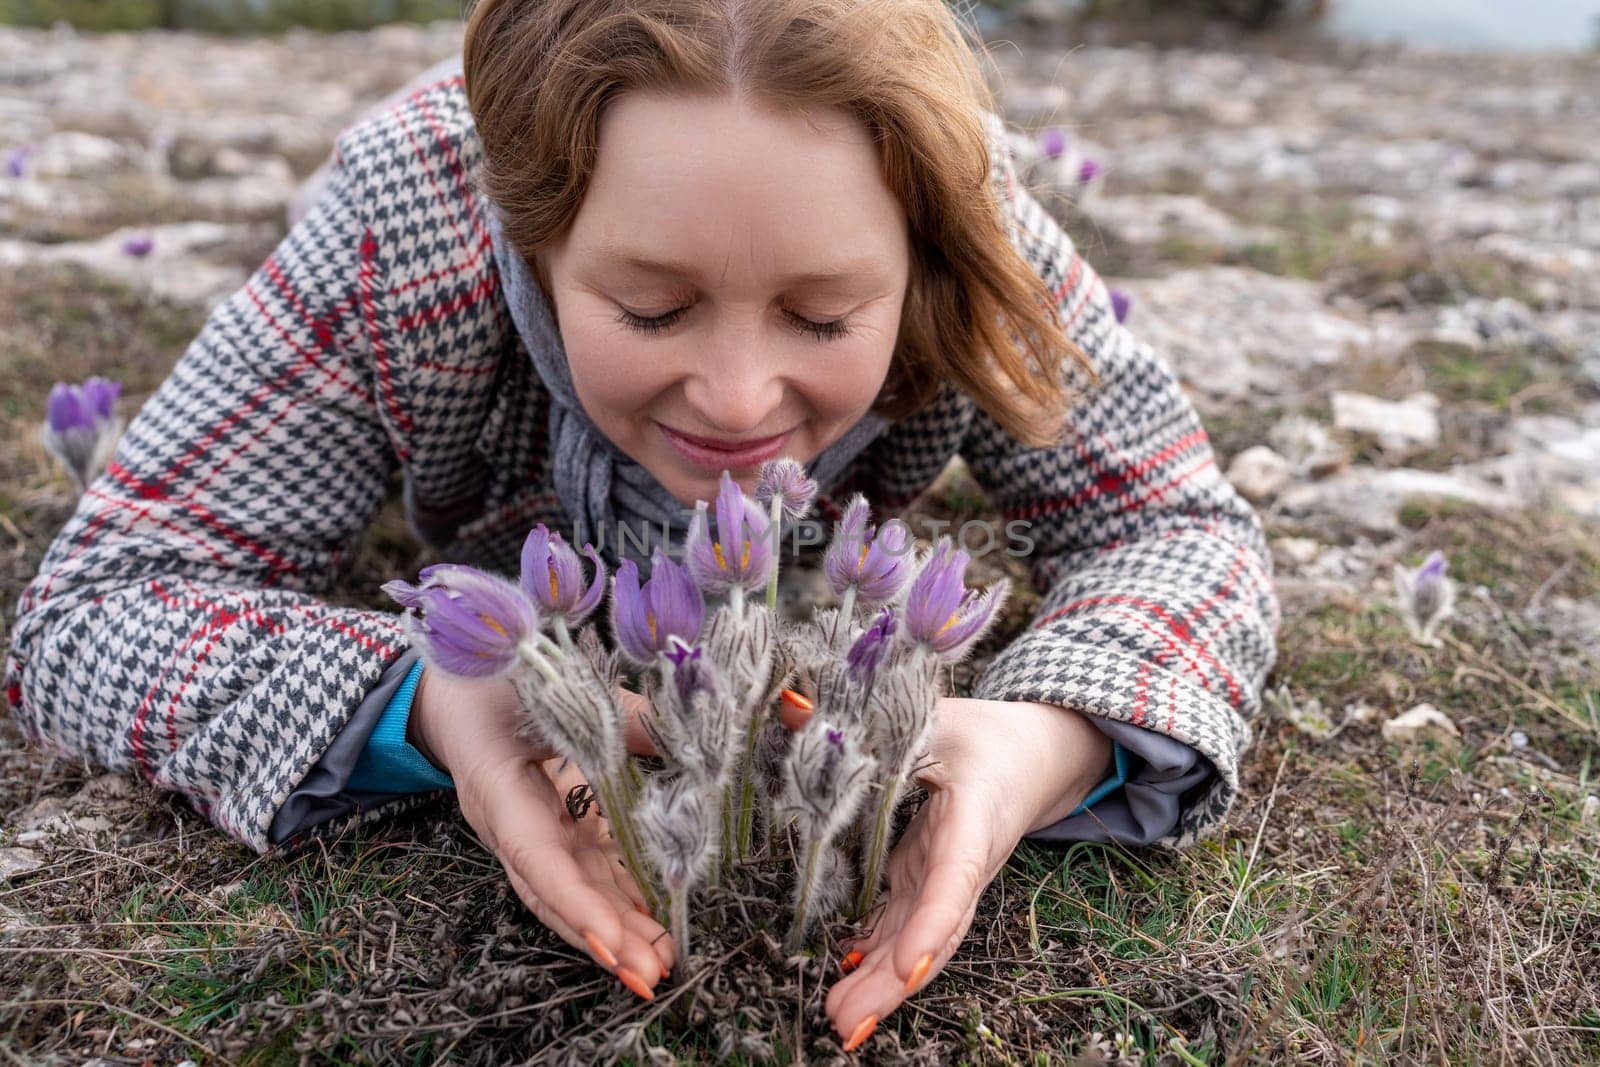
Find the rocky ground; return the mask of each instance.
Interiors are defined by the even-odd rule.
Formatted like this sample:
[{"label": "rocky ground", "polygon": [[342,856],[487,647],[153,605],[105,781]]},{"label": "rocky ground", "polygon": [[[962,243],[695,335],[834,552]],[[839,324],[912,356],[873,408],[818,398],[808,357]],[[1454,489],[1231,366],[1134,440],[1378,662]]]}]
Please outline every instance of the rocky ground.
[{"label": "rocky ground", "polygon": [[[1129,326],[1168,355],[1193,393],[1230,478],[1258,504],[1271,533],[1285,615],[1280,656],[1235,815],[1225,833],[1183,855],[1022,848],[991,893],[958,962],[866,1046],[879,1059],[1130,1062],[1572,1062],[1600,1058],[1600,818],[1594,770],[1600,711],[1600,60],[1362,51],[1305,41],[1168,49],[1082,44],[1054,26],[996,33],[1003,107],[1018,131],[1060,125],[1068,148],[1028,173],[1094,264],[1133,299]],[[657,1058],[834,1056],[803,974],[792,1014],[753,994],[754,1010],[690,1039],[684,1031],[741,1009],[738,987],[647,1013],[627,1004],[530,926],[488,858],[447,810],[397,822],[346,846],[288,863],[253,860],[176,803],[123,776],[47,762],[7,730],[0,753],[0,1045],[25,1062],[344,1059],[585,1059],[655,1047]],[[101,373],[123,380],[128,412],[159,382],[216,301],[236,288],[282,236],[289,198],[358,112],[460,44],[458,26],[238,41],[159,33],[103,37],[0,30],[0,148],[9,154],[0,205],[0,640],[19,592],[74,501],[33,438],[50,382]],[[1411,566],[1443,550],[1460,595],[1434,646],[1414,641],[1394,608],[1393,567]],[[359,598],[417,558],[391,505],[340,594]],[[978,515],[983,501],[956,470],[922,507]],[[1080,184],[1083,157],[1102,173]]]}]

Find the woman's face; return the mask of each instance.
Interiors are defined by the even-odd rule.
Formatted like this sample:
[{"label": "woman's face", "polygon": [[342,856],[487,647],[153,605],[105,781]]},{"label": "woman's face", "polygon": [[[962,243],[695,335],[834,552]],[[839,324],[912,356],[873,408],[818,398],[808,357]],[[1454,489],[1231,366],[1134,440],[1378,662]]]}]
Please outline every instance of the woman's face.
[{"label": "woman's face", "polygon": [[630,93],[609,104],[601,122],[596,170],[579,210],[562,240],[541,254],[579,401],[599,429],[683,503],[712,498],[724,467],[749,491],[765,459],[783,455],[809,462],[867,412],[887,375],[910,272],[906,214],[880,175],[878,155],[866,127],[842,110],[813,113],[815,126],[732,97]]}]

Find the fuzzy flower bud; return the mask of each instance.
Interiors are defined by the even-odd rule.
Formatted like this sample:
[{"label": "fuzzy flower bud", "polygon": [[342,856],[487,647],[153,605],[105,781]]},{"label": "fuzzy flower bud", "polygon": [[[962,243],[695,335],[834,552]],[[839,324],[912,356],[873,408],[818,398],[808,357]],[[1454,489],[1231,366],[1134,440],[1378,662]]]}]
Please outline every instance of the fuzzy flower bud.
[{"label": "fuzzy flower bud", "polygon": [[784,766],[782,807],[784,814],[794,819],[803,838],[808,841],[829,842],[850,823],[868,788],[877,763],[844,730],[821,718],[813,717],[795,737]]},{"label": "fuzzy flower bud", "polygon": [[786,457],[764,462],[755,492],[755,500],[770,515],[773,503],[777,501],[783,517],[796,521],[808,514],[818,491],[817,483],[806,475],[804,466],[796,460]]}]

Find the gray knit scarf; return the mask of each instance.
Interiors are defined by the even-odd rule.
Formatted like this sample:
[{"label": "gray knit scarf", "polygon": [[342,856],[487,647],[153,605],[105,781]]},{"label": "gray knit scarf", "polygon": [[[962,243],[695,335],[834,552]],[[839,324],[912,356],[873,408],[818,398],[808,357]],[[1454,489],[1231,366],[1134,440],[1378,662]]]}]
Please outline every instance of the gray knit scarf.
[{"label": "gray knit scarf", "polygon": [[[505,241],[496,205],[486,204],[486,215],[493,251],[512,320],[550,397],[549,441],[555,492],[572,521],[577,542],[592,541],[611,564],[631,557],[645,576],[650,572],[650,554],[658,545],[677,557],[695,509],[678,501],[645,468],[619,450],[595,426],[576,397],[563,342],[548,303],[526,262]],[[889,425],[889,420],[874,412],[870,412],[806,466],[808,474],[825,490],[831,488],[849,463]],[[783,524],[784,546],[791,544],[792,523]],[[618,538],[619,522],[633,532],[633,536]],[[664,526],[672,544],[660,545]]]}]

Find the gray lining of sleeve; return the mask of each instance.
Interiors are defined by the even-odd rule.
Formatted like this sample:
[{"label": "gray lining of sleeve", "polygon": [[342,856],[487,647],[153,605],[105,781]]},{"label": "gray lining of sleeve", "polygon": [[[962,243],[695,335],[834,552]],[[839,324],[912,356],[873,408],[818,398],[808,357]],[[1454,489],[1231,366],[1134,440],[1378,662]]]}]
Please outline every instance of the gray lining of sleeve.
[{"label": "gray lining of sleeve", "polygon": [[[291,793],[274,817],[268,833],[268,842],[275,845],[312,826],[351,813],[356,807],[355,795],[345,790],[358,758],[392,697],[420,656],[418,649],[407,648],[384,672],[376,686],[371,689],[352,715],[344,729],[335,737],[319,761]],[[368,808],[376,806],[402,793],[360,793],[361,805]]]},{"label": "gray lining of sleeve", "polygon": [[1170,833],[1178,823],[1182,795],[1213,778],[1215,767],[1193,747],[1154,731],[1098,716],[1089,716],[1096,726],[1126,749],[1135,762],[1122,789],[1110,793],[1085,812],[1069,816],[1024,836],[1024,840],[1058,842],[1093,841],[1145,846]]}]

